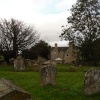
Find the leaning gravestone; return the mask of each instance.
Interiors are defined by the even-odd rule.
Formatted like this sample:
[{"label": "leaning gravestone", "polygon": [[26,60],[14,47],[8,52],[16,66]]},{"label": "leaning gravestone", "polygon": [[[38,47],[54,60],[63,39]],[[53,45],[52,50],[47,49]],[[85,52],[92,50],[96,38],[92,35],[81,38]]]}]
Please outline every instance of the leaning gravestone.
[{"label": "leaning gravestone", "polygon": [[32,100],[31,95],[19,87],[15,86],[10,80],[2,79],[0,79],[0,100]]},{"label": "leaning gravestone", "polygon": [[15,71],[24,71],[25,70],[25,66],[23,58],[20,56],[19,56],[15,59],[14,63],[14,67]]},{"label": "leaning gravestone", "polygon": [[86,90],[84,90],[86,95],[90,95],[100,92],[100,68],[93,68],[95,69],[91,69],[85,73],[84,83],[85,89]]},{"label": "leaning gravestone", "polygon": [[41,86],[50,85],[56,85],[56,69],[54,65],[46,64],[42,64],[40,71],[41,75]]}]

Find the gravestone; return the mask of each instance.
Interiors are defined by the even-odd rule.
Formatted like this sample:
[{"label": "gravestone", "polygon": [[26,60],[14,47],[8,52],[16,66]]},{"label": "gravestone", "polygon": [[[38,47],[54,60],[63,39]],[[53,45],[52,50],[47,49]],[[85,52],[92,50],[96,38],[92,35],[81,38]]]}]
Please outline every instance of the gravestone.
[{"label": "gravestone", "polygon": [[100,68],[96,68],[88,70],[85,74],[84,83],[84,89],[85,87],[84,91],[86,95],[90,95],[100,92]]},{"label": "gravestone", "polygon": [[54,65],[50,65],[49,63],[49,65],[45,64],[42,64],[41,67],[40,71],[41,75],[41,86],[50,85],[56,85],[56,69]]},{"label": "gravestone", "polygon": [[23,58],[20,56],[19,56],[15,59],[14,63],[14,67],[15,71],[24,71],[25,70],[25,66]]},{"label": "gravestone", "polygon": [[0,54],[0,65],[3,61],[4,63],[4,59],[3,55]]},{"label": "gravestone", "polygon": [[75,72],[76,70],[77,69],[73,66],[70,66],[69,69],[70,72]]},{"label": "gravestone", "polygon": [[31,66],[33,66],[34,65],[36,61],[35,60],[31,60]]},{"label": "gravestone", "polygon": [[7,62],[3,62],[2,61],[1,66],[6,67],[7,67]]},{"label": "gravestone", "polygon": [[38,72],[40,69],[40,68],[39,64],[34,64],[32,69],[34,72]]},{"label": "gravestone", "polygon": [[31,95],[22,89],[16,86],[9,80],[4,79],[0,79],[0,100],[32,100]]},{"label": "gravestone", "polygon": [[36,63],[40,65],[46,61],[48,61],[46,59],[40,56],[39,56]]},{"label": "gravestone", "polygon": [[14,65],[14,62],[15,58],[10,58],[9,61],[10,65]]},{"label": "gravestone", "polygon": [[25,68],[26,70],[30,70],[31,64],[31,60],[29,59],[24,59]]},{"label": "gravestone", "polygon": [[33,70],[34,64],[35,64],[35,60],[25,59],[24,58],[25,69],[28,70]]}]

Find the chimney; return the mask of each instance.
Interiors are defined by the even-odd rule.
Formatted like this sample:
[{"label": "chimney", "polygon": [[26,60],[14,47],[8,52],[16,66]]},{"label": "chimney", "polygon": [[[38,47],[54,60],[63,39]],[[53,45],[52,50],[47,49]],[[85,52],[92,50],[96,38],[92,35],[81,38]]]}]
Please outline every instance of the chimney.
[{"label": "chimney", "polygon": [[57,48],[57,43],[55,43],[55,48]]}]

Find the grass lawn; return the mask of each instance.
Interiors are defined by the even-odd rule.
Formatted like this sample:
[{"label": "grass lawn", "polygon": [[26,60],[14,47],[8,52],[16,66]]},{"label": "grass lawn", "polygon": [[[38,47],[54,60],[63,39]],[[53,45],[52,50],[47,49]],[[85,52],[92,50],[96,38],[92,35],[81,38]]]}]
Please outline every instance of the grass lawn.
[{"label": "grass lawn", "polygon": [[55,66],[57,67],[57,74],[56,79],[57,85],[55,86],[47,86],[41,87],[40,84],[40,76],[39,72],[31,72],[33,71],[27,72],[15,72],[13,68],[14,67],[0,67],[0,78],[3,78],[11,80],[13,83],[25,90],[31,94],[33,100],[100,100],[100,93],[95,95],[89,96],[85,96],[84,93],[84,74],[87,69],[90,69],[90,67],[86,67],[78,68],[77,66],[76,71],[77,72],[69,72],[68,69],[69,66],[63,65],[59,65]]}]

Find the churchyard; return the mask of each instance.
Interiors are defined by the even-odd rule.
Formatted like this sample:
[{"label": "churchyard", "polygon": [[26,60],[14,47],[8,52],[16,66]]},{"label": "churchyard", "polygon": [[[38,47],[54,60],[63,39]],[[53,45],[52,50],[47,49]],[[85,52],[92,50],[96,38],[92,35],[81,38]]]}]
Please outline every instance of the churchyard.
[{"label": "churchyard", "polygon": [[88,96],[84,94],[84,76],[85,72],[91,68],[94,68],[91,66],[90,68],[89,66],[83,67],[85,66],[78,67],[76,66],[74,71],[69,71],[70,65],[56,65],[56,70],[57,68],[56,75],[56,85],[52,86],[50,85],[45,86],[41,86],[40,77],[40,72],[28,71],[18,72],[14,70],[13,66],[0,66],[0,78],[4,78],[10,80],[16,85],[20,87],[26,91],[31,94],[32,98],[32,100],[100,100],[100,93],[99,93],[92,95]]}]

